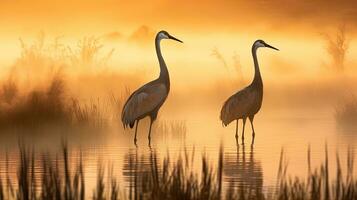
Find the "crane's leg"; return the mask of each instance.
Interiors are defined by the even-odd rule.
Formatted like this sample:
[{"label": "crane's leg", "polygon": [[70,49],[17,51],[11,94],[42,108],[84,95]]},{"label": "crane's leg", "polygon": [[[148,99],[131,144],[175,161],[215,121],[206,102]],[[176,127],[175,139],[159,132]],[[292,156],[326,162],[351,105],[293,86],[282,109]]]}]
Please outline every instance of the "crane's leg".
[{"label": "crane's leg", "polygon": [[238,118],[236,121],[236,132],[235,137],[237,141],[238,139]]},{"label": "crane's leg", "polygon": [[150,125],[149,132],[148,136],[149,146],[151,145],[151,132],[153,121],[152,117],[151,119],[150,117]]},{"label": "crane's leg", "polygon": [[137,120],[136,125],[135,132],[134,143],[136,146],[137,138],[137,132],[139,121],[140,120]]},{"label": "crane's leg", "polygon": [[242,144],[244,144],[244,134],[245,128],[246,118],[243,118],[243,125],[242,138]]},{"label": "crane's leg", "polygon": [[253,116],[250,116],[249,119],[251,124],[252,132],[252,146],[254,144],[255,136],[255,132],[253,122],[254,118],[254,114]]}]

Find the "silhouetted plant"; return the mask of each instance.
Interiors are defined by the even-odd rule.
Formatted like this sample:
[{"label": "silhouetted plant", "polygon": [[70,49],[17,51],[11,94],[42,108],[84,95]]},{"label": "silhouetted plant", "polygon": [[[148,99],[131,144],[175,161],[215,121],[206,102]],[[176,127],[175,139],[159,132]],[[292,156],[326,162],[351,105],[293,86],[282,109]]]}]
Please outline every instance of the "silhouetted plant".
[{"label": "silhouetted plant", "polygon": [[99,108],[99,102],[94,102],[86,103],[83,101],[79,102],[78,97],[71,97],[66,86],[65,77],[63,71],[65,66],[69,66],[73,69],[81,69],[89,66],[98,68],[106,66],[113,52],[113,50],[106,54],[101,55],[102,46],[97,38],[93,37],[86,37],[79,41],[76,47],[67,46],[60,42],[60,37],[55,38],[53,42],[47,42],[44,32],[41,32],[33,43],[27,43],[20,38],[20,55],[16,60],[10,71],[9,76],[2,86],[0,93],[0,129],[23,128],[36,128],[40,126],[54,125],[61,127],[71,125],[79,125],[75,122],[80,122],[80,125],[86,124],[96,128],[107,126],[105,117],[102,109],[109,109],[109,105],[105,108]]},{"label": "silhouetted plant", "polygon": [[326,41],[326,49],[327,53],[331,56],[332,60],[332,68],[338,71],[343,71],[345,67],[345,58],[349,48],[349,41],[346,35],[346,26],[344,25],[340,25],[337,30],[335,34],[333,36],[328,34],[324,34]]},{"label": "silhouetted plant", "polygon": [[237,73],[236,74],[233,80],[235,81],[233,82],[237,82],[240,84],[244,83],[244,80],[242,68],[238,54],[235,51],[234,54],[232,57],[232,65],[228,63],[224,56],[216,46],[212,51],[211,56],[214,56],[223,66],[226,69],[228,73],[231,73],[231,69],[232,70]]}]

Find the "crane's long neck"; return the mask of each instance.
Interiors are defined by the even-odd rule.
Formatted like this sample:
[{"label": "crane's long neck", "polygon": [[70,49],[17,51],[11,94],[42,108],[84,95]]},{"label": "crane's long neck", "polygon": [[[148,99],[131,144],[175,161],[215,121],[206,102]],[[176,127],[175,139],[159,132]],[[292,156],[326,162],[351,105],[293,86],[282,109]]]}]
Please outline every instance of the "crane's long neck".
[{"label": "crane's long neck", "polygon": [[157,37],[156,36],[155,43],[156,51],[160,67],[160,73],[159,80],[161,80],[165,82],[165,83],[169,85],[170,83],[168,70],[165,62],[162,55],[161,51],[160,42],[161,40]]},{"label": "crane's long neck", "polygon": [[262,84],[262,80],[260,72],[259,65],[257,57],[257,50],[258,48],[253,45],[252,50],[252,54],[254,63],[255,73],[253,81],[253,83],[258,83]]}]

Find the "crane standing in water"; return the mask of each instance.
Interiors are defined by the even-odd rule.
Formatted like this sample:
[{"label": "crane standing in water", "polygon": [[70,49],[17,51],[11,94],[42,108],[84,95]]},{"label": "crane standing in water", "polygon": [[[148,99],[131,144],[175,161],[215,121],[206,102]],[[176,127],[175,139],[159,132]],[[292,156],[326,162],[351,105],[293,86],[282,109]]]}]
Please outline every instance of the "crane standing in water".
[{"label": "crane standing in water", "polygon": [[238,120],[241,119],[243,120],[242,143],[244,143],[244,131],[245,127],[246,119],[249,118],[251,124],[252,130],[252,144],[254,143],[255,133],[253,122],[255,114],[260,110],[262,104],[263,94],[263,84],[259,68],[256,52],[259,47],[266,47],[278,50],[277,48],[273,47],[266,43],[262,40],[256,40],[252,47],[252,54],[254,62],[255,73],[254,78],[251,84],[245,88],[239,91],[226,100],[221,110],[220,118],[224,126],[226,126],[236,119],[236,131],[235,138],[238,143]]},{"label": "crane standing in water", "polygon": [[170,90],[170,82],[168,70],[162,55],[161,53],[160,42],[163,39],[170,39],[178,41],[182,43],[182,41],[172,36],[166,31],[161,31],[156,34],[155,43],[156,51],[160,67],[160,74],[158,78],[144,85],[137,90],[133,92],[126,102],[123,108],[121,117],[124,128],[128,126],[132,129],[136,121],[134,144],[136,144],[137,138],[137,131],[138,125],[140,120],[148,116],[150,117],[150,125],[148,137],[149,145],[151,140],[151,133],[152,123],[156,120],[158,112],[161,106],[162,106],[166,99]]}]

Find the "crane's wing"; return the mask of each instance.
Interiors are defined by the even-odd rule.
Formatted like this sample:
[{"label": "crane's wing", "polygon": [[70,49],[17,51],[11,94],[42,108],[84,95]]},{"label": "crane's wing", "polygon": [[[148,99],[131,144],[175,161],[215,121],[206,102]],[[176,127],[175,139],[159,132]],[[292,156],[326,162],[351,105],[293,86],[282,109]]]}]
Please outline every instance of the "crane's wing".
[{"label": "crane's wing", "polygon": [[138,118],[143,116],[143,115],[147,114],[155,109],[164,101],[167,96],[167,89],[165,85],[161,83],[149,83],[140,88],[131,95],[127,101],[123,108],[122,115],[122,121],[125,128],[128,125],[132,126]]},{"label": "crane's wing", "polygon": [[239,119],[244,117],[248,117],[258,97],[258,93],[254,90],[252,90],[248,87],[247,87],[233,95],[229,98],[227,100],[224,104],[222,108],[220,118],[222,121],[224,125],[228,125],[231,122],[236,119]]}]

